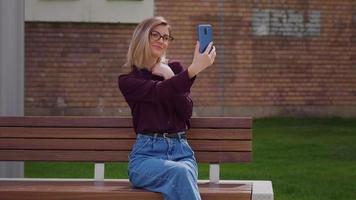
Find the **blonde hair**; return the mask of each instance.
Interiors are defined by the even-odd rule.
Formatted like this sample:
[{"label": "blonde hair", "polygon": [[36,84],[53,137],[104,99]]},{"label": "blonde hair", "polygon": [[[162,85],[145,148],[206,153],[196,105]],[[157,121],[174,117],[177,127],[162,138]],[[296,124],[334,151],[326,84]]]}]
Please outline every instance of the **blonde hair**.
[{"label": "blonde hair", "polygon": [[[135,65],[138,68],[144,68],[148,60],[151,55],[151,50],[149,45],[149,41],[150,33],[154,27],[158,26],[159,25],[164,25],[168,26],[169,34],[171,33],[170,27],[168,23],[164,18],[160,16],[156,16],[156,17],[149,18],[144,20],[140,23],[136,27],[132,36],[127,55],[125,66],[134,68]],[[166,57],[165,59],[166,53],[164,53],[160,58],[157,63],[159,62],[163,62],[163,63],[167,62]]]}]

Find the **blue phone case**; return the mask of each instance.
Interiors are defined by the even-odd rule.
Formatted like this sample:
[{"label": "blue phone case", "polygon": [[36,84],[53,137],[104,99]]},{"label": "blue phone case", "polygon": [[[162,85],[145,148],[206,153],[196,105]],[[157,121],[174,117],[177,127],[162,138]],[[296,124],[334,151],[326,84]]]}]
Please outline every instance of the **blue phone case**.
[{"label": "blue phone case", "polygon": [[201,24],[197,26],[197,32],[198,38],[200,45],[199,53],[200,51],[200,53],[204,52],[207,47],[209,44],[213,39],[213,33],[212,26],[209,24]]}]

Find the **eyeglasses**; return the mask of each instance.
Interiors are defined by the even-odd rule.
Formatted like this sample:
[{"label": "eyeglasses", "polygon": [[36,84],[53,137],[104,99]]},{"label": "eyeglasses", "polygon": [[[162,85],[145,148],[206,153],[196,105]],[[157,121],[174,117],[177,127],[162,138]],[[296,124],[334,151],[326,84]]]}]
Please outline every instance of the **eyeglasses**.
[{"label": "eyeglasses", "polygon": [[150,37],[151,36],[153,40],[158,41],[162,38],[164,42],[173,41],[174,39],[172,36],[168,35],[164,35],[162,36],[159,32],[155,31],[151,31],[150,33]]}]

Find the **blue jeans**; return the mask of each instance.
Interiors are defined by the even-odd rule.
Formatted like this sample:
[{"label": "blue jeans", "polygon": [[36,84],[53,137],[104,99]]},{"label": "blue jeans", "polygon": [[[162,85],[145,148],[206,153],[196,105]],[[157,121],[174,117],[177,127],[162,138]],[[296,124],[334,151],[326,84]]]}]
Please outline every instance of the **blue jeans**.
[{"label": "blue jeans", "polygon": [[201,200],[197,184],[198,175],[197,166],[193,151],[188,144],[186,139],[180,138],[168,138],[149,136],[141,134],[137,134],[137,138],[129,157],[128,173],[130,181],[135,187],[143,188],[150,191],[162,193],[165,200]]}]

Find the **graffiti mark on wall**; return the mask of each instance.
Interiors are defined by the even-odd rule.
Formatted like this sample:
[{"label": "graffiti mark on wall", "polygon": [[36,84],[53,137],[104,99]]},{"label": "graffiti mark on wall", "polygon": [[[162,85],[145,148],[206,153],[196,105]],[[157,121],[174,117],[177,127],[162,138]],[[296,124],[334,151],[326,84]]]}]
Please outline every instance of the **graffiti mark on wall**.
[{"label": "graffiti mark on wall", "polygon": [[292,36],[296,37],[315,36],[320,36],[320,11],[310,11],[306,12],[304,11],[288,10],[266,9],[253,9],[252,18],[252,22],[253,34],[257,36]]}]

